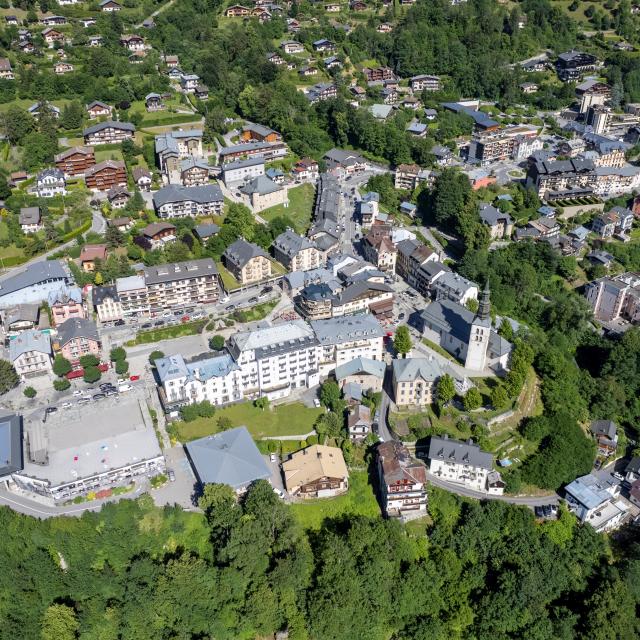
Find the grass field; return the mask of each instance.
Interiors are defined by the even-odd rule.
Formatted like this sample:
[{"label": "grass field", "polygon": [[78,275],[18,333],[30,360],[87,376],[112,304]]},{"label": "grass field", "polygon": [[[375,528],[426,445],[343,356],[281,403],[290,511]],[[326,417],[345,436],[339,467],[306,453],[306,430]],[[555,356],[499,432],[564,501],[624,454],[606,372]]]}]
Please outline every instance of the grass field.
[{"label": "grass field", "polygon": [[218,432],[218,418],[222,416],[228,417],[234,427],[245,425],[254,438],[301,435],[312,431],[314,423],[323,410],[314,408],[309,408],[300,403],[295,403],[275,406],[270,409],[264,410],[256,408],[251,402],[245,402],[218,409],[213,418],[199,418],[191,422],[182,422],[177,425],[178,440],[185,442]]},{"label": "grass field", "polygon": [[202,321],[191,322],[177,325],[140,332],[136,337],[136,339],[127,343],[130,347],[137,344],[147,344],[169,339],[200,333],[208,321],[204,320]]},{"label": "grass field", "polygon": [[277,305],[279,301],[277,299],[272,301],[266,302],[247,309],[238,310],[233,313],[233,319],[241,323],[245,323],[257,321],[264,319]]},{"label": "grass field", "polygon": [[216,262],[222,282],[223,286],[226,291],[232,290],[240,287],[241,285],[236,279],[226,268],[221,262]]},{"label": "grass field", "polygon": [[265,210],[260,213],[261,217],[268,221],[279,216],[285,216],[291,219],[297,232],[301,234],[305,234],[311,223],[315,190],[314,186],[310,184],[305,184],[288,190],[289,202],[289,206],[278,205]]},{"label": "grass field", "polygon": [[368,474],[364,471],[351,471],[349,479],[349,490],[345,495],[333,498],[310,500],[292,505],[292,509],[295,516],[305,529],[319,529],[326,518],[337,518],[347,515],[359,515],[373,517],[379,517],[381,513],[373,488],[368,481]]},{"label": "grass field", "polygon": [[422,343],[432,350],[453,362],[456,363],[458,362],[452,355],[439,345],[426,338],[422,338]]}]

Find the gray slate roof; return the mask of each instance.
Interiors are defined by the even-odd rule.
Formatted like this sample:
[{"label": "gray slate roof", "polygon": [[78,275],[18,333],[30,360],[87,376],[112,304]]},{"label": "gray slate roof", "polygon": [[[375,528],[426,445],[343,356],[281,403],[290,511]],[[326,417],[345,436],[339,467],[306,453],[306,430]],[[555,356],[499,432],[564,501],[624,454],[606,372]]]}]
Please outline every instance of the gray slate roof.
[{"label": "gray slate roof", "polygon": [[328,345],[339,344],[348,340],[361,340],[375,338],[384,336],[384,331],[373,315],[369,314],[364,314],[360,315],[311,321],[310,324],[315,333],[318,340],[322,345]]},{"label": "gray slate roof", "polygon": [[229,430],[189,442],[185,446],[196,475],[202,484],[213,483],[227,484],[235,489],[240,489],[259,479],[266,479],[270,477],[271,473],[245,426]]},{"label": "gray slate roof", "polygon": [[616,425],[613,421],[609,420],[596,420],[591,423],[590,428],[591,432],[595,435],[603,435],[607,437],[612,440],[616,437]]},{"label": "gray slate roof", "polygon": [[[432,301],[420,314],[423,321],[428,319],[430,323],[438,327],[443,331],[452,335],[465,343],[469,340],[471,325],[475,314],[464,306],[449,300]],[[511,344],[492,329],[490,334],[489,345],[491,352],[502,355],[511,351]]]},{"label": "gray slate roof", "polygon": [[502,220],[507,225],[513,223],[510,217],[507,213],[502,213],[499,209],[488,203],[480,203],[479,208],[479,214],[482,222],[492,227]]},{"label": "gray slate roof", "polygon": [[135,126],[131,123],[127,122],[111,121],[106,121],[94,125],[83,130],[83,137],[91,134],[96,133],[108,128],[112,128],[119,129],[132,132],[135,132]]},{"label": "gray slate roof", "polygon": [[92,290],[92,300],[94,307],[102,304],[105,299],[109,298],[115,301],[119,301],[119,298],[117,290],[116,285],[111,285],[109,286],[94,286]]},{"label": "gray slate roof", "polygon": [[58,340],[61,346],[63,346],[75,338],[82,337],[98,342],[100,341],[96,325],[92,320],[79,318],[70,318],[58,326]]},{"label": "gray slate roof", "polygon": [[0,478],[23,469],[22,430],[22,420],[21,416],[13,414],[8,414],[0,418]]},{"label": "gray slate roof", "polygon": [[31,207],[25,207],[20,209],[19,220],[19,224],[24,225],[39,224],[41,219],[40,207],[36,206]]},{"label": "gray slate roof", "polygon": [[399,382],[412,382],[419,378],[429,381],[435,381],[442,375],[442,371],[437,361],[426,358],[402,358],[393,360],[393,372],[395,380]]},{"label": "gray slate roof", "polygon": [[240,268],[244,267],[251,259],[260,256],[267,258],[268,257],[264,250],[256,244],[248,242],[243,238],[239,238],[226,249],[224,253],[224,258]]},{"label": "gray slate roof", "polygon": [[335,376],[338,381],[347,377],[358,374],[372,375],[382,379],[384,376],[386,368],[385,362],[362,357],[359,357],[336,367],[335,372]]},{"label": "gray slate roof", "polygon": [[144,272],[145,280],[147,284],[155,284],[177,280],[191,279],[201,277],[208,275],[218,275],[218,270],[216,265],[212,258],[202,258],[204,259],[193,260],[174,263],[170,263],[148,267],[145,267]]},{"label": "gray slate roof", "polygon": [[296,255],[302,250],[315,247],[314,243],[308,239],[295,233],[290,228],[275,238],[272,247],[291,257]]},{"label": "gray slate roof", "polygon": [[25,270],[0,281],[0,297],[47,281],[69,280],[69,277],[63,267],[59,260],[44,260],[30,264]]},{"label": "gray slate roof", "polygon": [[213,223],[207,223],[194,226],[194,230],[196,234],[201,240],[205,240],[219,232],[220,228],[217,224]]},{"label": "gray slate roof", "polygon": [[465,442],[451,439],[446,435],[443,437],[432,436],[430,441],[428,457],[430,459],[442,460],[453,463],[473,466],[491,470],[493,466],[493,454],[482,451],[479,446],[471,440]]},{"label": "gray slate roof", "polygon": [[212,202],[222,202],[224,199],[221,189],[217,184],[211,184],[209,185],[204,185],[188,187],[176,185],[169,185],[162,188],[153,195],[154,206],[158,208],[170,203],[189,201],[204,204]]},{"label": "gray slate roof", "polygon": [[9,308],[4,313],[4,317],[3,322],[6,328],[18,322],[30,322],[34,324],[38,322],[39,316],[39,304],[19,304]]},{"label": "gray slate roof", "polygon": [[22,333],[10,341],[9,345],[10,359],[13,363],[17,358],[23,354],[31,351],[35,351],[47,354],[51,354],[52,350],[50,337],[48,333],[43,333],[36,330],[29,330]]},{"label": "gray slate roof", "polygon": [[262,175],[254,178],[240,189],[244,193],[250,195],[255,194],[264,195],[281,191],[283,188],[275,183],[269,177]]}]

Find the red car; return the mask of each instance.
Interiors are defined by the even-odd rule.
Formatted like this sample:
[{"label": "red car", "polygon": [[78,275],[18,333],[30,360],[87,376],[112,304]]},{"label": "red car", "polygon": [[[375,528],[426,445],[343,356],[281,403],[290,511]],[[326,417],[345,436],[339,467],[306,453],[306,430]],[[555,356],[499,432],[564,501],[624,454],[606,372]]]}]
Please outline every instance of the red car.
[{"label": "red car", "polygon": [[130,381],[138,381],[140,378],[140,376],[138,375],[131,375],[130,377]]},{"label": "red car", "polygon": [[181,322],[185,323],[189,321],[190,320],[190,316],[186,315],[181,318]]}]

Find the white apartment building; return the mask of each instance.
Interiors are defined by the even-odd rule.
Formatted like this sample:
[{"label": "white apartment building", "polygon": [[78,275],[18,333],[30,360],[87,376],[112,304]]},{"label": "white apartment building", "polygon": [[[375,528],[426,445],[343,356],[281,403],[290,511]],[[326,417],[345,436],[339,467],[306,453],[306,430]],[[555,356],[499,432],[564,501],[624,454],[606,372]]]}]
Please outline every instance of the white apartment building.
[{"label": "white apartment building", "polygon": [[167,410],[205,400],[217,405],[264,396],[273,399],[288,397],[295,388],[309,388],[319,384],[321,377],[334,369],[337,363],[353,359],[351,353],[360,352],[373,359],[382,360],[382,328],[372,316],[362,316],[358,318],[316,321],[312,326],[299,320],[236,334],[230,338],[226,353],[212,357],[198,357],[188,362],[180,355],[169,356],[156,361],[163,403]]},{"label": "white apartment building", "polygon": [[48,168],[38,173],[36,180],[36,188],[38,197],[43,198],[53,197],[57,195],[66,195],[67,192],[64,174],[60,169],[54,168]]},{"label": "white apartment building", "polygon": [[219,295],[219,277],[216,263],[210,258],[160,265],[146,268],[144,274],[147,291],[149,308],[153,312],[159,311],[191,304],[211,304],[217,302]]},{"label": "white apartment building", "polygon": [[124,317],[140,315],[145,315],[149,313],[149,305],[146,286],[144,277],[139,275],[135,275],[116,279],[116,292],[119,299],[122,310],[122,314]]},{"label": "white apartment building", "polygon": [[320,253],[315,243],[307,238],[294,233],[291,229],[287,230],[275,238],[272,247],[275,259],[282,264],[290,271],[305,271],[317,268],[321,266]]},{"label": "white apartment building", "polygon": [[496,490],[489,485],[489,475],[498,475],[492,473],[493,461],[493,454],[480,450],[480,447],[471,440],[464,442],[449,438],[446,434],[442,437],[432,436],[428,453],[429,469],[431,474],[445,481],[464,485],[473,490],[480,492],[502,494],[503,487]]},{"label": "white apartment building", "polygon": [[28,330],[13,338],[9,344],[10,359],[17,373],[22,380],[32,377],[49,373],[52,371],[52,351],[51,342],[49,334],[40,332],[36,330]]},{"label": "white apartment building", "polygon": [[581,522],[590,524],[598,533],[612,530],[620,526],[628,512],[628,508],[624,502],[619,499],[620,488],[618,484],[588,474],[578,478],[565,487],[565,495],[570,510],[574,512]]},{"label": "white apartment building", "polygon": [[111,322],[122,319],[123,315],[122,305],[119,298],[116,286],[112,285],[103,287],[97,286],[92,288],[92,301],[100,323]]},{"label": "white apartment building", "polygon": [[216,184],[211,184],[187,187],[170,184],[153,194],[153,202],[157,215],[161,218],[192,217],[213,214],[217,215],[222,212],[224,198],[220,187]]},{"label": "white apartment building", "polygon": [[372,360],[383,360],[383,344],[384,332],[378,321],[370,313],[361,315],[311,321],[311,325],[322,348],[320,356],[319,369],[321,376],[327,376],[338,366],[359,358],[368,358]]}]

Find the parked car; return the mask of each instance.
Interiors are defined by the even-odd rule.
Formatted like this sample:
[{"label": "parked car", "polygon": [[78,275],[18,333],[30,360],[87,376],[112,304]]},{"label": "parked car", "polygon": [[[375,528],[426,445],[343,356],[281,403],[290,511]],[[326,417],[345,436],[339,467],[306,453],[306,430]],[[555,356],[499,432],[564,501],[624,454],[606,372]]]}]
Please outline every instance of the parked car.
[{"label": "parked car", "polygon": [[93,394],[92,399],[95,401],[105,398],[105,394],[103,393],[98,393],[94,395]]},{"label": "parked car", "polygon": [[236,308],[234,304],[231,304],[225,308],[225,311],[232,311]]},{"label": "parked car", "polygon": [[121,326],[125,325],[125,321],[123,319],[119,319],[114,322],[115,327],[116,326]]},{"label": "parked car", "polygon": [[154,323],[154,326],[163,326],[165,323],[165,321],[163,320],[159,320]]},{"label": "parked car", "polygon": [[188,322],[190,320],[190,316],[186,315],[181,318],[181,322],[184,323]]},{"label": "parked car", "polygon": [[278,459],[276,454],[275,453],[271,453],[273,454],[270,454],[270,461],[276,463]]},{"label": "parked car", "polygon": [[122,384],[120,384],[117,391],[121,393],[129,391],[133,388],[132,387],[130,384],[126,383]]},{"label": "parked car", "polygon": [[258,297],[254,296],[254,297],[249,298],[248,303],[253,304],[258,302]]},{"label": "parked car", "polygon": [[151,323],[146,323],[142,325],[141,326],[142,329],[148,329],[152,327]]},{"label": "parked car", "polygon": [[173,470],[169,469],[167,472],[168,478],[170,482],[174,482],[175,480],[175,474]]},{"label": "parked car", "polygon": [[45,408],[45,413],[50,414],[58,411],[57,407],[52,406]]},{"label": "parked car", "polygon": [[119,392],[115,389],[109,389],[105,391],[105,396],[109,397],[110,396],[117,395],[118,393]]},{"label": "parked car", "polygon": [[166,318],[171,317],[171,312],[167,311],[168,312],[164,312],[161,316],[162,318]]},{"label": "parked car", "polygon": [[131,375],[129,379],[129,380],[133,381],[137,381],[141,378],[140,377],[139,375]]},{"label": "parked car", "polygon": [[83,405],[90,402],[92,400],[89,398],[84,397],[79,400],[78,401],[78,405]]},{"label": "parked car", "polygon": [[63,407],[61,408],[68,408],[72,407],[73,402],[66,401],[68,402],[64,402],[61,406]]},{"label": "parked car", "polygon": [[180,316],[182,313],[182,311],[180,310],[176,310],[178,311],[174,311],[173,315],[176,316]]},{"label": "parked car", "polygon": [[313,403],[316,408],[320,408],[321,404],[319,399],[318,398],[314,398],[313,401]]},{"label": "parked car", "polygon": [[80,390],[74,390],[72,395],[75,396],[80,396],[84,393]]}]

